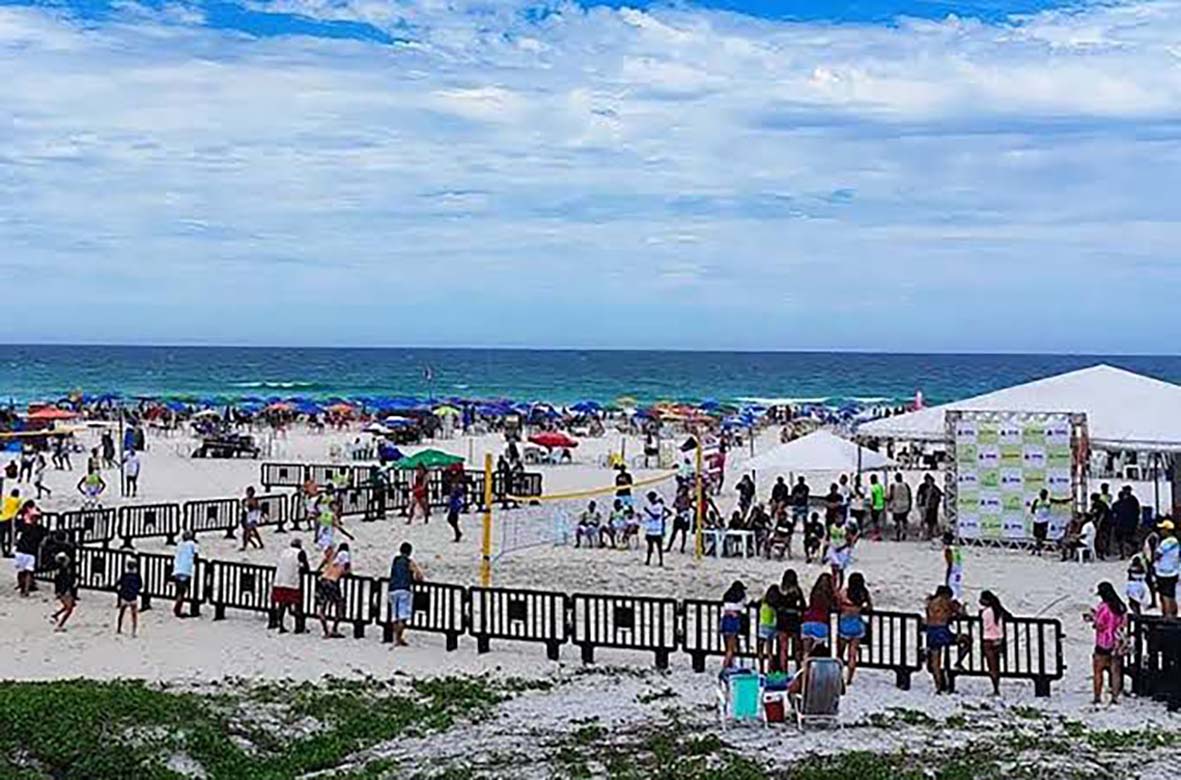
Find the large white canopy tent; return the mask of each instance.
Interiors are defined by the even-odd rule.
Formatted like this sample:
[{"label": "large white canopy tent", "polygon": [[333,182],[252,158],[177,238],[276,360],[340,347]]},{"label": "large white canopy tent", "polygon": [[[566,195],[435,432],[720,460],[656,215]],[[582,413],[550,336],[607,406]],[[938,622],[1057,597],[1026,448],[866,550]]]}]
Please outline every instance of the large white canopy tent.
[{"label": "large white canopy tent", "polygon": [[857,428],[857,435],[913,441],[942,441],[946,439],[945,412],[953,410],[965,411],[1066,412],[1086,413],[1089,440],[1092,448],[1103,450],[1131,450],[1145,452],[1181,452],[1181,386],[1106,365],[1096,365],[959,401],[865,423]]},{"label": "large white canopy tent", "polygon": [[745,471],[784,473],[818,472],[839,473],[887,469],[895,465],[894,461],[882,454],[835,435],[826,430],[818,430],[792,441],[779,445],[745,462],[742,467]]}]

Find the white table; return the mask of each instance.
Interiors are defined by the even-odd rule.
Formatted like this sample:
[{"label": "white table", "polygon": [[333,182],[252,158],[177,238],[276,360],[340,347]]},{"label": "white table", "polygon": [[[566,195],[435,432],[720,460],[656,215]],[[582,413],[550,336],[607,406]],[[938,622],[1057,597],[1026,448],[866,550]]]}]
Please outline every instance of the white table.
[{"label": "white table", "polygon": [[739,544],[740,557],[744,558],[756,556],[754,531],[731,529],[704,529],[703,536],[713,540],[713,553],[715,558],[722,557],[728,541],[737,540]]}]

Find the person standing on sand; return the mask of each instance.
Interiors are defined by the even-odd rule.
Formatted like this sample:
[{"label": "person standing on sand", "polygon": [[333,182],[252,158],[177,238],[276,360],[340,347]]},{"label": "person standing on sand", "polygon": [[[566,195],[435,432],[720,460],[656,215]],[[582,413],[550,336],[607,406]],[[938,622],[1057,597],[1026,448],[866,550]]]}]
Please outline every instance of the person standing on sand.
[{"label": "person standing on sand", "polygon": [[632,488],[633,480],[625,464],[621,463],[618,468],[618,473],[615,478],[615,484],[616,490],[615,495],[617,500],[621,502],[625,508],[633,508],[633,503]]},{"label": "person standing on sand", "polygon": [[890,511],[895,527],[895,541],[904,541],[908,535],[908,520],[912,507],[912,493],[910,488],[904,480],[903,476],[900,472],[895,475],[894,483],[890,486],[888,502]]},{"label": "person standing on sand", "polygon": [[460,478],[452,481],[448,498],[447,522],[453,531],[455,543],[459,543],[462,538],[459,522],[464,503],[464,480]]},{"label": "person standing on sand", "polygon": [[396,646],[407,646],[404,636],[405,629],[413,616],[413,585],[424,581],[423,573],[411,557],[413,549],[409,542],[403,542],[400,546],[398,555],[394,557],[391,563],[389,585],[389,597],[390,617],[393,629],[393,641]]},{"label": "person standing on sand", "polygon": [[254,545],[260,550],[265,548],[259,530],[259,524],[262,518],[262,508],[253,486],[247,486],[243,505],[243,512],[241,524],[242,528],[242,543],[240,551],[245,551],[249,546]]},{"label": "person standing on sand", "polygon": [[138,564],[134,559],[127,562],[127,567],[117,583],[117,599],[118,609],[116,634],[122,634],[123,624],[125,613],[129,610],[131,614],[131,637],[136,638],[138,630],[139,600],[143,585],[142,579],[138,571]]},{"label": "person standing on sand", "polygon": [[666,520],[670,513],[660,497],[654,490],[647,494],[647,503],[644,508],[644,520],[645,538],[647,547],[645,565],[650,565],[653,552],[657,553],[659,566],[663,567],[663,542],[666,529]]},{"label": "person standing on sand", "polygon": [[1175,534],[1174,522],[1165,520],[1157,525],[1160,535],[1160,540],[1155,552],[1154,569],[1157,593],[1159,597],[1162,616],[1166,618],[1176,618],[1178,613],[1176,596],[1179,574],[1181,574],[1181,547]]},{"label": "person standing on sand", "polygon": [[24,521],[15,545],[15,557],[14,561],[18,588],[22,597],[27,597],[36,587],[34,581],[34,572],[37,558],[41,545],[47,534],[47,529],[39,523],[39,513],[31,511],[25,513]]},{"label": "person standing on sand", "polygon": [[802,476],[798,478],[797,483],[792,489],[790,495],[794,520],[799,524],[803,524],[807,519],[810,490],[804,477]]},{"label": "person standing on sand", "polygon": [[429,519],[428,472],[424,466],[420,465],[415,469],[411,491],[412,497],[410,510],[406,524],[411,524],[420,509],[423,517],[424,524],[429,523]]},{"label": "person standing on sand", "polygon": [[986,590],[981,593],[979,617],[981,622],[982,650],[989,676],[992,683],[994,696],[1000,696],[1000,658],[1004,644],[1004,624],[1012,617],[992,591]]},{"label": "person standing on sand", "polygon": [[181,541],[174,552],[172,576],[175,586],[175,595],[173,611],[175,617],[180,618],[189,617],[183,613],[184,602],[189,592],[199,551],[195,537],[195,533],[191,530],[184,530]]},{"label": "person standing on sand", "polygon": [[872,601],[863,576],[859,571],[849,575],[847,586],[837,594],[838,622],[838,657],[844,661],[848,671],[845,685],[851,685],[856,670],[860,643],[867,633],[863,615],[872,611]]},{"label": "person standing on sand", "polygon": [[[315,600],[318,618],[321,624],[324,638],[340,638],[344,635],[339,633],[339,625],[344,604],[344,599],[341,587],[341,581],[351,570],[351,556],[348,543],[342,543],[336,551],[330,563],[322,570],[316,587]],[[331,631],[329,628],[328,618],[330,612],[333,619]]]},{"label": "person standing on sand", "polygon": [[275,572],[272,593],[272,603],[276,612],[275,621],[279,634],[288,633],[284,623],[286,613],[289,609],[294,613],[302,602],[302,576],[311,569],[306,553],[302,547],[302,540],[297,537],[291,540],[290,544],[280,555]]},{"label": "person standing on sand", "polygon": [[1051,499],[1048,489],[1042,488],[1039,493],[1038,497],[1031,502],[1030,507],[1033,523],[1033,534],[1035,541],[1035,550],[1031,553],[1040,557],[1047,538],[1053,504],[1069,503],[1069,499]]},{"label": "person standing on sand", "polygon": [[35,456],[33,482],[36,493],[36,499],[40,500],[44,497],[52,497],[52,490],[44,485],[44,478],[47,467],[47,461],[42,453],[38,451]]},{"label": "person standing on sand", "polygon": [[20,490],[13,488],[8,496],[3,496],[0,502],[0,550],[5,558],[11,556],[16,534],[15,530],[16,518],[21,508]]},{"label": "person standing on sand", "polygon": [[69,555],[64,552],[60,552],[55,556],[56,572],[54,578],[54,586],[55,594],[60,604],[60,608],[51,615],[51,620],[56,621],[55,631],[60,632],[65,631],[65,625],[74,610],[77,597],[77,589],[76,576]]},{"label": "person standing on sand", "polygon": [[961,547],[955,544],[955,535],[949,530],[943,534],[943,554],[945,565],[945,583],[952,593],[953,599],[962,602],[963,596],[964,562],[963,551]]},{"label": "person standing on sand", "polygon": [[942,491],[938,488],[932,475],[928,474],[924,476],[923,482],[918,491],[917,498],[917,504],[922,517],[922,521],[924,529],[924,537],[927,542],[934,539],[938,529],[939,508],[943,497]]},{"label": "person standing on sand", "polygon": [[124,456],[124,468],[125,490],[126,495],[133,497],[138,497],[138,479],[141,469],[141,463],[138,454],[134,449],[129,449]]},{"label": "person standing on sand", "polygon": [[935,683],[937,695],[951,692],[951,685],[944,668],[946,651],[954,645],[959,649],[955,666],[960,667],[970,648],[966,641],[967,637],[959,636],[952,631],[950,625],[952,620],[961,614],[961,605],[954,599],[951,589],[945,585],[941,585],[927,600],[926,609],[926,652],[928,669]]},{"label": "person standing on sand", "polygon": [[872,538],[876,541],[881,541],[881,523],[886,507],[886,492],[884,486],[880,483],[876,474],[870,474],[870,521]]},{"label": "person standing on sand", "polygon": [[1125,629],[1127,622],[1127,609],[1110,582],[1104,581],[1098,585],[1097,594],[1101,603],[1090,612],[1083,615],[1084,620],[1093,625],[1095,637],[1093,657],[1093,705],[1100,705],[1102,696],[1104,671],[1108,673],[1112,704],[1117,704],[1122,690],[1122,656],[1126,649]]}]

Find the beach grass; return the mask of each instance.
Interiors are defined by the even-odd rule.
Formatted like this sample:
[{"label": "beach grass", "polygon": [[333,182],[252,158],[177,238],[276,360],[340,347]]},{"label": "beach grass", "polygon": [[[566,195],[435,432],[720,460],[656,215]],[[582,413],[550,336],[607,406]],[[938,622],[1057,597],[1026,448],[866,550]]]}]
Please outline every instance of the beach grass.
[{"label": "beach grass", "polygon": [[48,682],[0,682],[0,776],[14,780],[96,780],[137,778],[167,780],[189,777],[284,780],[338,767],[350,756],[389,739],[450,729],[459,720],[479,719],[526,684],[501,683],[478,677],[447,677],[406,682],[329,680],[317,685],[285,683],[249,684],[236,680],[200,690],[181,690],[134,681],[69,680]]}]

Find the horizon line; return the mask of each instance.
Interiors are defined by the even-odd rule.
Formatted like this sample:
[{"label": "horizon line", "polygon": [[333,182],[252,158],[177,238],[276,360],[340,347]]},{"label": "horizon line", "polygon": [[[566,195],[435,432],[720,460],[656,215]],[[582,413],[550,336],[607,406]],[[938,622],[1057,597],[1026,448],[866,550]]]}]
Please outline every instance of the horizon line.
[{"label": "horizon line", "polygon": [[1127,352],[1077,352],[1052,350],[1043,352],[1016,350],[965,350],[897,351],[863,348],[755,348],[598,346],[590,347],[569,346],[443,345],[405,345],[311,344],[301,345],[289,344],[196,342],[192,343],[148,342],[72,342],[47,341],[43,342],[1,343],[0,348],[74,347],[179,349],[233,349],[256,350],[279,349],[326,350],[340,349],[381,351],[386,350],[463,351],[544,352],[669,353],[708,354],[813,354],[923,356],[1074,357],[1086,358],[1139,357],[1169,358],[1181,357],[1181,353]]}]

